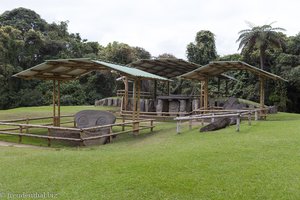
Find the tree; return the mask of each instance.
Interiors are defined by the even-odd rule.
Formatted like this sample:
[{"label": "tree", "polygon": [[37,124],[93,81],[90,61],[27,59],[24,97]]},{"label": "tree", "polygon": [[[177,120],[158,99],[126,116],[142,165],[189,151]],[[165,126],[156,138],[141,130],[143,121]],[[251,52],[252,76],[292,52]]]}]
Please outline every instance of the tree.
[{"label": "tree", "polygon": [[273,23],[261,26],[256,26],[250,23],[248,23],[250,27],[250,29],[241,30],[239,33],[240,34],[238,40],[237,38],[237,42],[241,42],[239,44],[239,48],[237,49],[242,49],[242,51],[248,51],[250,52],[257,49],[259,50],[260,60],[260,68],[264,70],[265,69],[266,51],[269,47],[274,48],[282,48],[285,46],[285,42],[282,36],[279,31],[285,31],[285,29],[279,27],[273,28],[272,25]]},{"label": "tree", "polygon": [[0,17],[0,26],[4,26],[7,25],[12,26],[23,32],[23,33],[28,31],[31,29],[38,31],[44,32],[46,30],[47,26],[47,22],[40,17],[37,13],[29,9],[24,8],[20,7],[21,8],[12,9],[14,10],[4,12]]},{"label": "tree", "polygon": [[196,35],[195,41],[193,44],[192,42],[187,45],[187,52],[186,50],[188,61],[196,63],[202,65],[208,64],[210,61],[214,60],[218,57],[217,55],[215,43],[215,37],[213,33],[209,31],[205,30],[201,30],[203,31],[199,31]]}]

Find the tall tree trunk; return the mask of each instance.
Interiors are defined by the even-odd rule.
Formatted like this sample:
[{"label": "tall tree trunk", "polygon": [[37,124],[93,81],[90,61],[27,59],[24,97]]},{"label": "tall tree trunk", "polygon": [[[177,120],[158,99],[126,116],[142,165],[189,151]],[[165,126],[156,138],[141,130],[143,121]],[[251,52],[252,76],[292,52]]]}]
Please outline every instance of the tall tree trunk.
[{"label": "tall tree trunk", "polygon": [[265,70],[265,65],[264,67],[265,61],[265,53],[266,49],[263,47],[261,47],[260,50],[260,68],[263,70]]}]

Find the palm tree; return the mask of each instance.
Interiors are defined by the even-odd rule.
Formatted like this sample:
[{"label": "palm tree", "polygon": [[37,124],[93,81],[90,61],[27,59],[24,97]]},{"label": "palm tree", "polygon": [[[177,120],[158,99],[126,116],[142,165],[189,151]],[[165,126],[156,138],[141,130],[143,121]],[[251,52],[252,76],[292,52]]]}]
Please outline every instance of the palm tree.
[{"label": "palm tree", "polygon": [[248,22],[248,24],[251,29],[248,29],[242,30],[238,33],[240,34],[238,40],[235,42],[240,42],[238,50],[239,49],[247,49],[251,51],[255,48],[259,50],[260,54],[260,65],[261,69],[264,69],[264,65],[266,56],[266,51],[268,47],[278,48],[282,48],[285,44],[284,40],[281,35],[279,31],[285,31],[285,29],[277,27],[278,28],[273,28],[272,25],[274,22],[266,25],[260,26],[256,26],[251,23]]}]

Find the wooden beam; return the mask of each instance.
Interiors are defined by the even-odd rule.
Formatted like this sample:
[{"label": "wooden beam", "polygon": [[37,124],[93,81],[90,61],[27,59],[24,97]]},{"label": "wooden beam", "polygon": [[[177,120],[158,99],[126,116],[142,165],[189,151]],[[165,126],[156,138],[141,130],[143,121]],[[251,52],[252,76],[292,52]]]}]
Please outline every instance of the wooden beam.
[{"label": "wooden beam", "polygon": [[260,108],[264,108],[265,102],[264,103],[265,99],[265,91],[264,84],[265,86],[265,81],[263,77],[260,77]]},{"label": "wooden beam", "polygon": [[203,87],[204,89],[204,93],[203,91],[204,99],[204,106],[203,106],[205,111],[206,110],[208,109],[208,78],[207,78],[203,81],[204,85]]},{"label": "wooden beam", "polygon": [[124,105],[124,110],[127,110],[128,102],[128,89],[129,91],[128,82],[128,78],[126,75],[125,78],[123,80],[125,86],[124,89],[124,103],[123,107]]},{"label": "wooden beam", "polygon": [[57,126],[60,126],[60,82],[58,79],[57,84],[57,110],[58,108],[57,113],[58,113],[57,120]]},{"label": "wooden beam", "polygon": [[55,106],[56,102],[56,80],[53,80],[53,102],[52,100],[53,106],[53,124],[55,127],[56,121],[56,104]]},{"label": "wooden beam", "polygon": [[132,117],[133,122],[134,121],[136,117],[136,87],[137,83],[136,80],[134,80],[133,85],[133,91],[132,95],[133,93],[132,99],[133,97],[133,101],[132,110],[133,110]]},{"label": "wooden beam", "polygon": [[199,109],[203,108],[204,106],[204,90],[203,85],[204,87],[204,83],[202,80],[200,83],[200,98]]},{"label": "wooden beam", "polygon": [[157,97],[157,80],[154,80],[154,97],[153,95],[154,99],[154,101]]},{"label": "wooden beam", "polygon": [[137,120],[139,120],[140,110],[140,100],[141,86],[141,80],[138,79],[137,84]]}]

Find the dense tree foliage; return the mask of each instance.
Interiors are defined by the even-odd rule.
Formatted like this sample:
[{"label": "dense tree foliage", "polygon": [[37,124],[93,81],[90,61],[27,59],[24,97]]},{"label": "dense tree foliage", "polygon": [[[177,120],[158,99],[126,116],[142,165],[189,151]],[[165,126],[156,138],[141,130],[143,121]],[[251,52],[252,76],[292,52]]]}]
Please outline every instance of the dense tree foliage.
[{"label": "dense tree foliage", "polygon": [[[68,22],[52,23],[48,23],[32,10],[23,8],[18,8],[13,10],[4,12],[0,17],[0,109],[5,109],[20,106],[46,105],[51,103],[51,93],[52,85],[48,82],[35,80],[31,81],[26,81],[15,78],[11,78],[13,74],[43,62],[48,59],[69,58],[79,58],[86,57],[105,60],[123,64],[127,64],[141,58],[151,58],[150,53],[141,47],[132,47],[124,43],[113,42],[104,47],[97,42],[91,42],[81,38],[80,33],[68,33]],[[94,72],[76,81],[69,82],[62,85],[61,104],[66,105],[93,104],[95,100],[105,97],[115,95],[116,89],[116,75]]]},{"label": "dense tree foliage", "polygon": [[205,30],[201,30],[203,31],[199,31],[196,35],[195,42],[192,42],[187,45],[187,57],[190,62],[193,62],[202,65],[208,64],[211,61],[216,59],[217,57],[214,34],[212,32]]},{"label": "dense tree foliage", "polygon": [[256,26],[249,23],[251,29],[246,29],[239,32],[240,35],[237,41],[239,41],[240,42],[239,47],[240,50],[241,48],[245,51],[250,51],[250,52],[257,49],[259,50],[260,60],[260,65],[261,69],[263,69],[268,70],[268,68],[265,69],[265,66],[266,52],[269,47],[281,48],[286,45],[285,44],[285,40],[284,42],[282,35],[277,31],[285,31],[285,29],[281,28],[274,28],[272,27],[272,23],[270,24],[265,25],[261,26]]},{"label": "dense tree foliage", "polygon": [[[22,106],[51,105],[52,87],[52,82],[35,80],[27,81],[12,77],[12,75],[49,59],[88,57],[123,64],[127,64],[138,59],[150,59],[152,54],[140,47],[135,47],[119,42],[113,41],[104,47],[97,42],[89,41],[82,39],[79,33],[68,33],[68,22],[48,23],[32,10],[22,8],[18,8],[13,10],[4,12],[0,17],[0,109],[4,109]],[[238,40],[242,49],[241,54],[226,55],[219,58],[216,51],[214,34],[209,31],[203,30],[196,34],[195,41],[188,44],[186,50],[188,61],[204,65],[214,60],[237,60],[244,61],[254,66],[259,66],[287,79],[288,83],[268,81],[267,86],[266,104],[271,105],[277,105],[280,109],[295,112],[300,112],[300,34],[288,37],[280,32],[283,28],[273,28],[271,24],[260,26],[253,26],[249,29],[241,31]],[[124,86],[122,82],[116,82],[117,75],[108,73],[93,72],[77,80],[62,84],[61,89],[61,104],[66,105],[93,104],[93,100],[115,95],[116,89]],[[235,96],[256,101],[259,100],[258,91],[259,87],[257,77],[250,73],[234,71],[228,73],[239,81],[229,81],[228,85],[229,91],[229,96]],[[171,84],[171,94],[199,94],[199,83],[179,79],[175,79]],[[158,87],[163,94],[167,93],[166,84],[159,83]],[[154,85],[146,81],[142,88],[149,91]],[[165,53],[158,56],[158,58],[176,58],[171,54]],[[216,91],[216,80],[211,80],[210,91]],[[225,90],[225,83],[221,82],[221,90]]]}]

